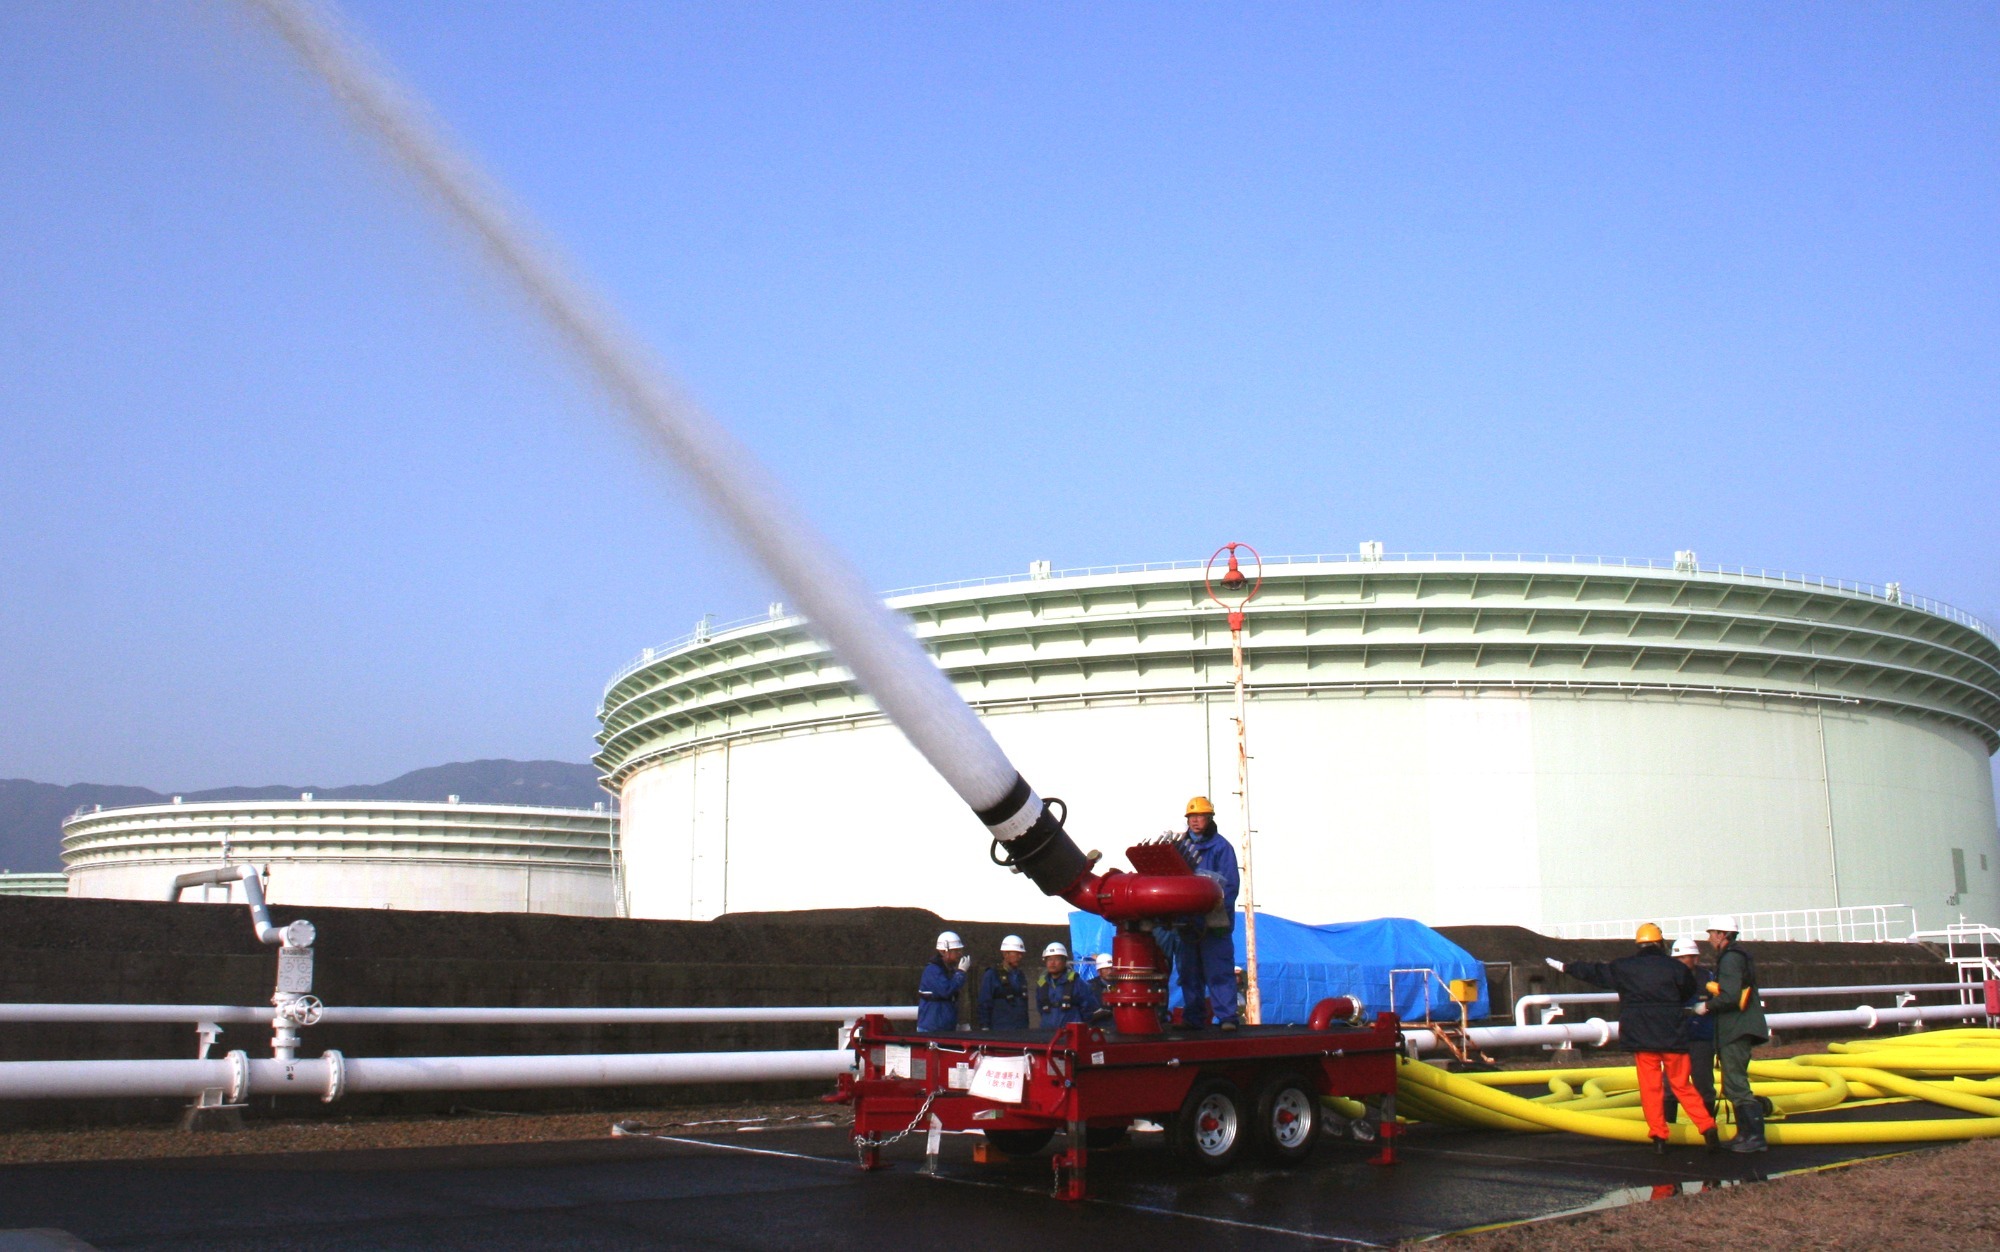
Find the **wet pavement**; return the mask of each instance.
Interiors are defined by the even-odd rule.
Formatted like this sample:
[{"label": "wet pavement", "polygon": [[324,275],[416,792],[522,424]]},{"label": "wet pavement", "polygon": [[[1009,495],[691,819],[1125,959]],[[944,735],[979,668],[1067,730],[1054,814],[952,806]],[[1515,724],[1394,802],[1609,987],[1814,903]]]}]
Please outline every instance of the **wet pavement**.
[{"label": "wet pavement", "polygon": [[1090,1156],[1092,1199],[1075,1205],[1051,1198],[1049,1156],[976,1163],[970,1137],[945,1138],[938,1177],[923,1176],[920,1135],[886,1151],[893,1167],[868,1175],[856,1170],[844,1130],[804,1129],[746,1134],[0,1167],[0,1230],[55,1227],[102,1249],[548,1249],[921,1247],[1147,1249],[1194,1238],[1215,1249],[1377,1246],[1661,1196],[1896,1151],[1891,1147],[1783,1148],[1753,1159],[1680,1148],[1659,1159],[1642,1147],[1571,1136],[1419,1128],[1402,1139],[1403,1162],[1392,1169],[1371,1164],[1374,1147],[1330,1138],[1302,1168],[1247,1167],[1210,1178],[1177,1163],[1157,1134]]}]

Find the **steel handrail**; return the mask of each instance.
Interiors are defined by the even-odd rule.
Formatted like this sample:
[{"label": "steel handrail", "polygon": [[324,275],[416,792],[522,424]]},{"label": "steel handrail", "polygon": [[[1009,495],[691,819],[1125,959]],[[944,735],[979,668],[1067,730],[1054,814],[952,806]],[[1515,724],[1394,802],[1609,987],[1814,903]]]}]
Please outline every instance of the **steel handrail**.
[{"label": "steel handrail", "polygon": [[[1786,942],[1794,932],[1805,931],[1812,937],[1804,941],[1866,942],[1910,942],[1916,934],[1916,909],[1908,903],[1834,906],[1736,912],[1740,932],[1746,941]],[[1650,921],[1668,932],[1693,935],[1706,930],[1707,915],[1698,915],[1563,922],[1550,924],[1555,936],[1564,939],[1607,939],[1627,937],[1641,923]],[[1820,938],[1829,932],[1837,937],[1830,940]],[[1862,938],[1864,931],[1874,938]]]},{"label": "steel handrail", "polygon": [[[1348,552],[1270,556],[1267,565],[1330,565],[1499,564],[1587,567],[1620,570],[1660,571],[1834,591],[1916,609],[1969,628],[1999,643],[1992,626],[1977,616],[1945,602],[1889,586],[1768,568],[1696,562],[1691,570],[1670,559],[1511,552],[1407,552],[1369,556]],[[946,581],[894,589],[882,594],[883,600],[894,601],[945,592],[1092,577],[1201,570],[1203,561],[1191,559],[1089,566],[1038,573],[1018,573]],[[769,613],[706,625],[664,644],[646,649],[616,672],[605,686],[605,693],[643,667],[695,645],[715,642],[722,636],[754,626],[772,628],[803,623],[797,614],[774,616]]]}]

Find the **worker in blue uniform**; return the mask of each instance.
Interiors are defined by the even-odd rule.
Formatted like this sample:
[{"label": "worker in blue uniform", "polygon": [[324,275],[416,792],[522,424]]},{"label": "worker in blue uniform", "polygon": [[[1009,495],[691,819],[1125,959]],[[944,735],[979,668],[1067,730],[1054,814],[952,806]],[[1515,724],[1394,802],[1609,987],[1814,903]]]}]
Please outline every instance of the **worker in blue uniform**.
[{"label": "worker in blue uniform", "polygon": [[1008,935],[1001,942],[1001,966],[986,968],[980,981],[976,1012],[976,1024],[980,1030],[1025,1030],[1030,1026],[1028,1003],[1029,996],[1026,975],[1021,966],[1026,950],[1024,941],[1017,935]]},{"label": "worker in blue uniform", "polygon": [[1223,892],[1220,905],[1205,916],[1183,918],[1177,926],[1176,973],[1183,1000],[1183,1027],[1200,1030],[1213,1022],[1225,1030],[1237,1029],[1238,1019],[1233,924],[1241,877],[1234,848],[1217,830],[1213,806],[1206,796],[1194,796],[1186,805],[1186,830],[1177,843],[1195,873],[1215,880]]},{"label": "worker in blue uniform", "polygon": [[1089,1022],[1100,1005],[1090,983],[1069,966],[1069,955],[1066,946],[1058,942],[1049,944],[1043,951],[1045,971],[1037,980],[1036,1001],[1042,1028],[1054,1029],[1073,1023]]},{"label": "worker in blue uniform", "polygon": [[954,931],[944,931],[936,939],[937,954],[925,965],[920,978],[917,1031],[921,1033],[949,1033],[958,1029],[958,998],[967,980],[971,958],[964,954],[962,940]]},{"label": "worker in blue uniform", "polygon": [[1085,969],[1085,977],[1099,1006],[1091,1019],[1094,1024],[1107,1024],[1114,1018],[1107,1002],[1107,994],[1111,988],[1110,976],[1114,963],[1114,955],[1108,951],[1097,954],[1091,968]]}]

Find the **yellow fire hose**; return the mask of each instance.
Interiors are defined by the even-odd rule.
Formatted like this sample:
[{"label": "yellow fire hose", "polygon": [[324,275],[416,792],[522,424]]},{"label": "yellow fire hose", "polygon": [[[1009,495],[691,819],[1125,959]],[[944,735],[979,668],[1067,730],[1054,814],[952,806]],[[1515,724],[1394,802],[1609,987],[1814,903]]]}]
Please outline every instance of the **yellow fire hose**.
[{"label": "yellow fire hose", "polygon": [[[1750,1063],[1753,1093],[1771,1100],[1776,1118],[1895,1103],[1925,1102],[1975,1116],[1921,1120],[1814,1122],[1768,1120],[1764,1135],[1774,1145],[1941,1141],[2000,1136],[2000,1031],[1969,1028],[1831,1044],[1827,1053]],[[1406,1058],[1399,1067],[1398,1114],[1410,1120],[1530,1132],[1563,1131],[1644,1144],[1648,1139],[1634,1066],[1455,1073]],[[1669,1127],[1672,1142],[1698,1145],[1702,1138],[1683,1116]],[[1352,1117],[1362,1111],[1355,1101],[1334,1101],[1334,1108]],[[1545,1092],[1531,1096],[1516,1092],[1532,1086]],[[1718,1119],[1730,1125],[1726,1100]]]}]

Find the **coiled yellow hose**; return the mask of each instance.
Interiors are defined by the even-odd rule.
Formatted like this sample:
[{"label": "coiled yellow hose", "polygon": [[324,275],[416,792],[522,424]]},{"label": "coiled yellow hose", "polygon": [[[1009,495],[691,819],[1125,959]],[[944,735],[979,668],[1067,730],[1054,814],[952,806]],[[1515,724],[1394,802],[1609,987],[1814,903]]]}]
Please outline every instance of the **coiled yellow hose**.
[{"label": "coiled yellow hose", "polygon": [[[1891,1103],[1925,1102],[1974,1116],[1920,1120],[1815,1122],[1767,1120],[1764,1135],[1774,1145],[1941,1141],[2000,1136],[2000,1040],[2000,1031],[1969,1028],[1831,1044],[1827,1053],[1750,1063],[1753,1092],[1771,1100],[1778,1118]],[[1398,1113],[1413,1120],[1530,1132],[1562,1131],[1640,1143],[1648,1140],[1634,1066],[1456,1073],[1406,1058],[1399,1067]],[[1679,1144],[1701,1143],[1701,1137],[1683,1117],[1670,1127],[1670,1139]],[[1547,1093],[1528,1096],[1501,1088],[1543,1087]],[[1718,1115],[1728,1125],[1727,1102]]]}]

